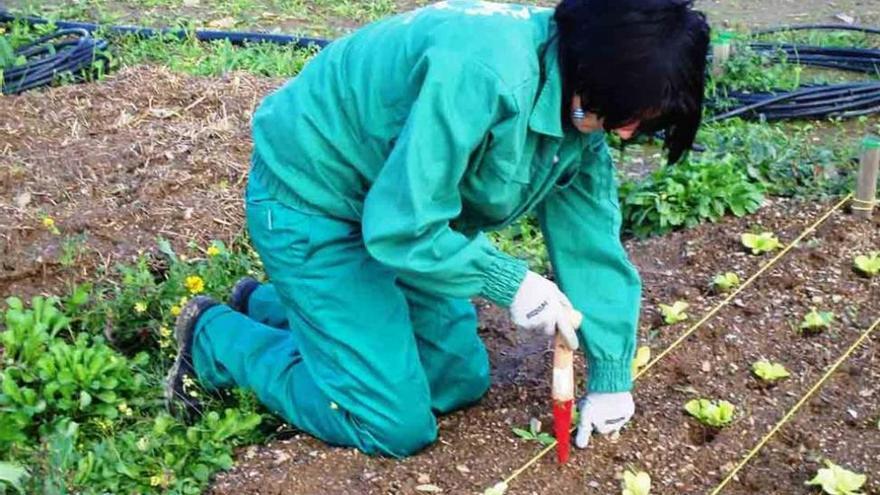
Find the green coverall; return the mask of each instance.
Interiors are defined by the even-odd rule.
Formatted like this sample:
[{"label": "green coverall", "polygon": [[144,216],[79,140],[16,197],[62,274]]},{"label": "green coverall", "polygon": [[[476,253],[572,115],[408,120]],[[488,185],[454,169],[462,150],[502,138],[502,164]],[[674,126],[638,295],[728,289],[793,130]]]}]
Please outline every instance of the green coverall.
[{"label": "green coverall", "polygon": [[469,298],[479,296],[508,307],[527,270],[526,263],[497,250],[482,232],[504,227],[526,213],[537,212],[559,286],[585,318],[578,335],[588,358],[590,392],[629,391],[641,283],[619,240],[620,215],[613,165],[602,133],[583,134],[561,126],[564,108],[552,10],[468,1],[443,2],[377,22],[329,45],[296,78],[265,99],[253,117],[254,153],[246,200],[247,226],[271,282],[252,294],[246,315],[218,305],[199,318],[192,357],[199,380],[209,388],[239,386],[252,389],[266,406],[292,424],[330,443],[397,457],[410,455],[437,439],[436,413],[446,413],[476,402],[489,388],[489,364]]}]

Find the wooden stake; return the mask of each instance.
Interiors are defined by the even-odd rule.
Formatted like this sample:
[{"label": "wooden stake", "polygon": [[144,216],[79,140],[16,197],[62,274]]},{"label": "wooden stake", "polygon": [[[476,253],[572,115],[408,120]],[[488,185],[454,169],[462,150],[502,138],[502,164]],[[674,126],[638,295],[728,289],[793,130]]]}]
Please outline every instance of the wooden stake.
[{"label": "wooden stake", "polygon": [[864,218],[870,218],[877,200],[877,191],[878,169],[880,166],[880,139],[869,136],[863,142],[863,149],[857,185],[857,189],[852,208],[854,215]]},{"label": "wooden stake", "polygon": [[728,42],[718,43],[713,45],[713,63],[712,74],[717,78],[723,76],[725,64],[728,62],[731,56],[731,44]]}]

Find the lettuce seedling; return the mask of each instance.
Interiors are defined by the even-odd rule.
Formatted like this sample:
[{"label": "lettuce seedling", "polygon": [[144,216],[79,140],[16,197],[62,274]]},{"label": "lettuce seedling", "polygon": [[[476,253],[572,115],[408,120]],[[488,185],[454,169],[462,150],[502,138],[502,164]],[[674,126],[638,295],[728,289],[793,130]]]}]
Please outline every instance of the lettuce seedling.
[{"label": "lettuce seedling", "polygon": [[734,288],[739,286],[741,282],[737,274],[732,272],[728,272],[726,273],[717,275],[712,282],[714,288],[720,292],[727,292]]},{"label": "lettuce seedling", "polygon": [[520,428],[513,428],[512,430],[514,434],[525,440],[536,441],[544,445],[549,445],[555,442],[555,438],[551,435],[545,432],[541,432],[541,422],[533,418],[529,424],[529,429],[527,430]]},{"label": "lettuce seedling", "polygon": [[688,319],[688,315],[685,311],[689,307],[688,303],[681,301],[676,301],[672,306],[662,304],[659,305],[664,321],[668,325],[672,325]]},{"label": "lettuce seedling", "polygon": [[866,482],[868,476],[861,474],[855,473],[839,466],[828,460],[824,461],[828,467],[819,469],[816,476],[805,484],[809,485],[820,486],[825,493],[829,495],[860,495],[856,490],[860,489]]},{"label": "lettuce seedling", "polygon": [[685,410],[704,424],[710,426],[718,428],[726,426],[732,422],[735,411],[735,406],[727,401],[711,401],[707,399],[695,399],[685,403]]},{"label": "lettuce seedling", "polygon": [[635,472],[628,470],[623,473],[623,486],[622,495],[649,495],[651,488],[651,479],[649,474],[641,471]]},{"label": "lettuce seedling", "polygon": [[806,315],[799,328],[804,331],[817,332],[823,329],[828,328],[834,317],[833,312],[823,311],[817,311],[814,307],[811,312]]},{"label": "lettuce seedling", "polygon": [[880,252],[873,252],[869,255],[861,255],[856,257],[854,261],[855,267],[861,272],[869,277],[876,276],[880,271]]},{"label": "lettuce seedling", "polygon": [[491,487],[487,489],[483,492],[483,495],[504,495],[508,487],[507,483],[502,481]]},{"label": "lettuce seedling", "polygon": [[752,370],[755,375],[767,382],[774,382],[780,379],[785,378],[790,376],[790,374],[783,365],[763,360],[753,363]]},{"label": "lettuce seedling", "polygon": [[764,232],[759,235],[747,233],[741,235],[741,241],[743,245],[751,250],[753,254],[757,255],[777,250],[782,246],[776,236],[771,232]]},{"label": "lettuce seedling", "polygon": [[632,373],[633,375],[637,374],[639,370],[645,366],[650,362],[651,354],[651,350],[648,346],[643,346],[638,349],[634,358],[632,362]]}]

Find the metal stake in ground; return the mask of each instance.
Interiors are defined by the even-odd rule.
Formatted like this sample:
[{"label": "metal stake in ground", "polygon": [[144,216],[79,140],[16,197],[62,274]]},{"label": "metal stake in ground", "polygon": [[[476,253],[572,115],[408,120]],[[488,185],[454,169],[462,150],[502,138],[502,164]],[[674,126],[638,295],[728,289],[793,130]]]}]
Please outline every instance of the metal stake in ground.
[{"label": "metal stake in ground", "polygon": [[869,136],[863,140],[863,149],[860,169],[857,186],[857,191],[853,201],[852,209],[854,214],[860,217],[867,218],[871,217],[874,206],[877,202],[876,195],[877,191],[878,169],[880,166],[880,138]]}]

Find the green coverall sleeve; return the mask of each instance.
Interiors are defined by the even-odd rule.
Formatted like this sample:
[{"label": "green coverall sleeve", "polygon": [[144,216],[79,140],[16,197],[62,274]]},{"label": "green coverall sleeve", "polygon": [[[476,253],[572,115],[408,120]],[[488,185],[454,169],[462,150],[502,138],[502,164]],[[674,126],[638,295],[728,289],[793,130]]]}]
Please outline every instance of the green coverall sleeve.
[{"label": "green coverall sleeve", "polygon": [[589,363],[588,391],[593,392],[624,392],[632,389],[631,365],[634,352],[641,291],[641,284],[637,270],[629,261],[620,239],[621,218],[614,167],[606,143],[600,141],[585,150],[582,162],[568,184],[559,187],[539,204],[537,211],[557,283],[573,304],[585,317],[578,334]]},{"label": "green coverall sleeve", "polygon": [[[411,284],[438,295],[463,298],[481,295],[502,306],[510,304],[527,270],[526,263],[501,252],[483,235],[469,237],[451,228],[450,221],[461,215],[462,207],[459,185],[467,170],[470,156],[497,124],[517,118],[515,99],[505,94],[497,77],[488,69],[476,63],[457,60],[461,56],[449,51],[425,55],[413,72],[422,74],[423,82],[402,130],[387,160],[365,198],[362,225],[366,249],[374,258],[397,271]],[[493,140],[502,142],[507,138],[493,133]]]}]

